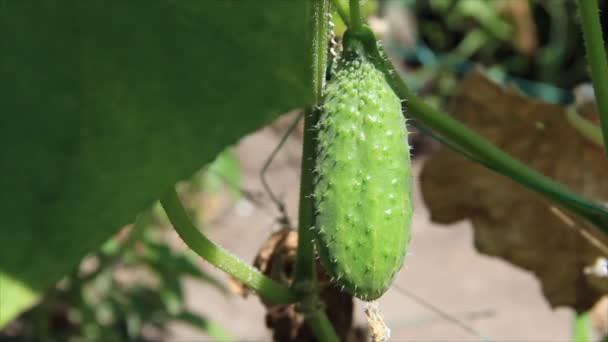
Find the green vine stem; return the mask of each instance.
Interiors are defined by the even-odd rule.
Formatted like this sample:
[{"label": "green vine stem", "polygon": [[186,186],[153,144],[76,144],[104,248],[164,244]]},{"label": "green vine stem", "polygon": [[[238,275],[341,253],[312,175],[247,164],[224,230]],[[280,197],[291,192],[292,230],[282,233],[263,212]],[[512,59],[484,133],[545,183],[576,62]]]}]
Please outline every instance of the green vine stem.
[{"label": "green vine stem", "polygon": [[[299,231],[299,237],[294,279],[294,287],[310,287],[310,283],[315,283],[315,270],[313,238],[310,228],[314,225],[314,204],[312,199],[313,189],[313,175],[315,159],[315,126],[318,118],[316,111],[309,107],[304,112],[304,137],[302,154],[299,207],[298,225]],[[315,104],[321,103],[327,62],[327,45],[329,34],[329,3],[325,0],[316,0],[312,2],[313,12],[311,27],[313,34],[313,59],[312,86]],[[299,289],[307,292],[312,289]]]},{"label": "green vine stem", "polygon": [[181,203],[175,189],[171,189],[165,193],[161,199],[161,203],[168,217],[178,234],[187,245],[195,252],[204,259],[221,270],[244,283],[246,286],[254,290],[262,297],[276,304],[286,304],[293,303],[298,301],[298,297],[294,291],[287,287],[267,277],[249,265],[219,246],[215,244],[199,231],[192,223]]},{"label": "green vine stem", "polygon": [[317,310],[310,312],[306,315],[306,321],[313,331],[318,341],[325,342],[339,342],[340,340],[336,333],[334,328],[331,322],[325,312],[322,308],[318,308]]},{"label": "green vine stem", "polygon": [[347,10],[347,6],[342,2],[347,0],[332,0],[333,6],[336,11],[337,11],[340,18],[345,25],[349,27],[351,26],[350,21],[350,17]]},{"label": "green vine stem", "polygon": [[521,184],[528,186],[534,183],[534,189],[550,197],[558,203],[597,224],[604,232],[608,233],[608,212],[600,206],[580,198],[578,194],[571,191],[520,161],[515,159],[488,141],[480,135],[444,113],[426,104],[419,98],[413,94],[393,67],[391,63],[384,58],[378,50],[374,39],[374,47],[378,60],[382,61],[381,67],[396,94],[401,98],[407,100],[408,113],[451,141],[455,143],[504,174],[509,175],[516,180],[524,179],[527,181]]},{"label": "green vine stem", "polygon": [[[306,110],[304,122],[305,130],[303,152],[300,203],[298,246],[293,287],[289,288],[267,277],[211,241],[193,225],[181,203],[174,188],[163,195],[161,203],[177,233],[191,249],[208,262],[237,279],[266,299],[276,304],[291,304],[299,301],[298,307],[305,316],[309,325],[319,341],[337,342],[339,339],[319,300],[316,284],[316,277],[313,238],[310,229],[314,222],[314,205],[312,201],[314,157],[315,150],[314,141],[315,135],[314,126],[319,112],[310,108]],[[313,62],[312,86],[315,96],[315,102],[320,104],[327,60],[327,39],[329,31],[329,2],[325,0],[316,0],[312,2]]]},{"label": "green vine stem", "polygon": [[[293,288],[302,299],[297,308],[305,317],[307,323],[319,341],[335,342],[340,341],[319,299],[315,266],[315,259],[312,229],[314,222],[314,204],[312,196],[314,187],[314,178],[313,173],[315,164],[316,150],[315,142],[316,132],[315,128],[318,117],[318,111],[310,107],[305,110],[304,123],[304,137],[301,168],[301,172],[298,225],[298,245],[295,266]],[[312,2],[313,12],[312,31],[314,35],[313,44],[313,67],[312,80],[315,99],[315,104],[319,104],[322,99],[327,61],[327,45],[329,34],[329,15],[330,3],[326,0],[316,0]]]},{"label": "green vine stem", "polygon": [[602,142],[602,135],[601,131],[599,127],[588,120],[580,116],[577,111],[575,106],[570,106],[566,111],[566,117],[571,126],[575,129],[584,137],[588,140],[596,145],[596,146],[603,147]]},{"label": "green vine stem", "polygon": [[578,0],[578,6],[580,14],[581,23],[587,54],[587,58],[591,73],[602,131],[604,144],[604,150],[608,156],[608,64],[602,34],[602,29],[599,17],[599,9],[597,0]]},{"label": "green vine stem", "polygon": [[350,0],[349,4],[350,14],[350,25],[349,27],[354,31],[358,31],[361,29],[362,25],[362,20],[361,16],[359,0]]},{"label": "green vine stem", "polygon": [[313,175],[315,155],[314,126],[317,120],[317,112],[309,108],[305,111],[304,124],[304,137],[302,158],[301,165],[301,177],[299,206],[298,227],[298,240],[297,255],[294,278],[294,287],[298,292],[302,292],[306,296],[311,296],[315,295],[316,289],[313,287],[316,282],[315,261],[313,241],[314,237],[311,230],[314,224],[314,205],[312,197],[313,191]]},{"label": "green vine stem", "polygon": [[311,328],[319,341],[333,342],[339,339],[329,320],[319,299],[315,263],[314,246],[313,241],[314,237],[311,230],[314,224],[313,175],[316,148],[314,127],[318,119],[319,111],[308,108],[305,113],[304,124],[304,138],[302,162],[301,171],[302,169],[300,192],[298,242],[296,263],[293,288],[302,298],[298,308],[305,316],[308,324]]},{"label": "green vine stem", "polygon": [[349,9],[344,1],[347,1],[345,0],[331,0],[333,6],[340,17],[341,20],[345,23],[347,27],[352,27],[351,21],[350,20]]}]

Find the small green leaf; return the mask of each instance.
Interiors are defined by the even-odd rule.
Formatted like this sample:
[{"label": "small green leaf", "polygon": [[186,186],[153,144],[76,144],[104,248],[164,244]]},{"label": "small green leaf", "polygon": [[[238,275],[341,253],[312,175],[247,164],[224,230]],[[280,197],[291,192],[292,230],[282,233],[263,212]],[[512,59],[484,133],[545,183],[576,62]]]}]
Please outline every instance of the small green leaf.
[{"label": "small green leaf", "polygon": [[176,316],[177,319],[189,324],[200,329],[205,332],[216,341],[233,341],[234,339],[228,335],[224,329],[218,325],[211,321],[197,314],[190,311],[185,311]]},{"label": "small green leaf", "polygon": [[162,283],[160,290],[160,296],[163,302],[168,313],[172,315],[176,314],[182,311],[183,307],[183,292],[181,284],[178,277],[169,277],[166,275],[161,279]]},{"label": "small green leaf", "polygon": [[170,249],[167,245],[147,241],[148,253],[144,254],[144,259],[150,264],[151,270],[155,272],[162,277],[166,274],[171,274],[177,277],[184,275],[188,275],[208,283],[216,288],[224,295],[228,294],[228,291],[222,282],[201,269],[197,262],[200,259],[194,253],[190,252],[181,253]]},{"label": "small green leaf", "polygon": [[222,185],[226,185],[230,191],[234,199],[238,199],[241,195],[239,189],[241,184],[240,175],[240,169],[238,161],[232,149],[227,149],[218,156],[209,166],[204,172],[203,179],[202,190],[209,192],[216,192],[220,190]]}]

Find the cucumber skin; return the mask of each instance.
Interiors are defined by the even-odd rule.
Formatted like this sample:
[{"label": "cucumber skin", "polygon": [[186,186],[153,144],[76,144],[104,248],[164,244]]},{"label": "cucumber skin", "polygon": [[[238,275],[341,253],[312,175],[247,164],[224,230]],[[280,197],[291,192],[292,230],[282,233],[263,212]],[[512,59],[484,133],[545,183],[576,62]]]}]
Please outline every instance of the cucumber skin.
[{"label": "cucumber skin", "polygon": [[364,300],[372,300],[378,298],[387,290],[403,263],[409,241],[412,210],[411,187],[411,165],[405,122],[401,110],[401,103],[386,81],[384,75],[374,67],[372,63],[356,54],[349,54],[341,60],[332,80],[327,85],[325,99],[318,127],[317,159],[315,173],[315,187],[316,223],[314,228],[316,245],[322,263],[331,277],[353,295]]}]

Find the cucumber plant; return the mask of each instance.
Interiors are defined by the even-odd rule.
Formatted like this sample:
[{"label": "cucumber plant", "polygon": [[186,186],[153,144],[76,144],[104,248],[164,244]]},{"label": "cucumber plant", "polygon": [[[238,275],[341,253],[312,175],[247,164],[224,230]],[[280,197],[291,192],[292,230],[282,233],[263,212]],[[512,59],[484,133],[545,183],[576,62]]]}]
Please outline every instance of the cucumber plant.
[{"label": "cucumber plant", "polygon": [[[341,0],[331,1],[349,28],[344,39],[344,51],[334,77],[327,86],[323,97],[328,31],[327,15],[330,8],[328,1],[314,1],[313,75],[312,81],[317,107],[307,109],[304,119],[304,138],[300,200],[299,233],[294,283],[288,289],[247,266],[199,233],[190,223],[173,191],[168,192],[161,201],[176,229],[188,245],[204,258],[258,292],[261,296],[277,304],[297,303],[308,324],[320,341],[338,341],[337,336],[318,298],[313,246],[310,240],[315,239],[322,262],[337,283],[356,296],[365,300],[375,299],[384,293],[402,262],[409,236],[411,213],[409,157],[405,140],[405,126],[401,114],[401,103],[406,100],[411,115],[436,132],[440,140],[464,155],[527,186],[595,224],[608,233],[608,211],[597,203],[588,201],[509,156],[477,134],[450,117],[427,105],[414,95],[386,59],[371,30],[361,22],[358,0],[350,0],[349,13]],[[385,117],[375,123],[373,113],[385,113]],[[384,191],[389,191],[387,201],[381,200]],[[392,212],[391,204],[400,215],[391,216]],[[386,152],[386,160],[376,159]],[[387,178],[377,181],[374,176]],[[390,193],[396,194],[393,203]],[[362,144],[362,133],[367,143]],[[395,178],[395,187],[389,187]],[[372,224],[372,233],[367,231]]]},{"label": "cucumber plant", "polygon": [[[343,0],[314,0],[289,3],[273,0],[259,12],[259,4],[210,2],[198,11],[194,4],[149,3],[143,12],[135,4],[116,2],[112,7],[98,1],[90,6],[47,6],[44,11],[33,11],[27,4],[7,2],[1,16],[9,53],[1,56],[0,65],[7,82],[2,104],[10,114],[3,117],[6,147],[20,141],[26,153],[8,148],[0,160],[9,173],[4,179],[6,209],[11,215],[4,231],[16,236],[0,250],[1,288],[0,326],[33,301],[34,294],[51,283],[56,276],[105,233],[92,229],[77,236],[92,235],[91,241],[69,253],[54,247],[64,246],[69,236],[62,228],[74,228],[98,214],[100,206],[87,200],[81,188],[101,198],[111,199],[117,184],[139,181],[136,191],[124,191],[126,208],[106,200],[109,209],[99,215],[98,224],[108,229],[126,220],[138,208],[200,163],[199,136],[209,136],[207,153],[246,133],[244,129],[232,131],[224,129],[240,119],[252,120],[250,129],[263,121],[260,115],[306,104],[299,219],[299,238],[294,280],[289,286],[270,279],[208,239],[192,224],[172,187],[161,198],[162,205],[180,237],[201,257],[239,280],[273,304],[297,304],[319,341],[337,341],[337,337],[319,300],[312,240],[316,238],[318,249],[329,273],[350,292],[363,299],[375,299],[386,290],[403,259],[409,237],[409,222],[411,218],[410,173],[401,104],[406,99],[409,114],[463,154],[523,184],[608,233],[608,212],[604,206],[585,199],[514,159],[462,124],[428,105],[415,96],[384,57],[373,33],[362,23],[358,0],[351,0],[348,10]],[[607,127],[608,73],[595,0],[578,0],[592,67],[603,127]],[[333,5],[348,27],[344,53],[334,79],[324,88],[327,59],[328,17]],[[283,39],[306,30],[292,20],[306,17],[310,25],[312,52],[304,57],[304,50],[280,49],[281,54],[274,56],[275,41],[261,39],[279,31],[273,24],[284,24]],[[148,131],[157,131],[175,139],[172,145],[159,145],[160,155],[151,153],[145,144]],[[259,82],[262,76],[284,102],[263,98],[253,87],[238,88],[248,80]],[[62,164],[41,181],[29,182],[31,177],[21,177],[22,171],[38,169],[38,158],[47,165]],[[45,208],[51,229],[39,229],[39,222],[16,208]],[[213,14],[237,9],[250,20],[225,25]],[[287,70],[300,65],[283,64],[301,58],[305,77],[312,61],[309,88],[299,84],[301,74]],[[51,124],[48,113],[64,115],[52,129],[30,126],[36,121]],[[118,154],[125,168],[113,168],[115,154],[133,141],[132,154]],[[30,193],[41,195],[12,196],[13,184],[28,184]],[[41,135],[50,143],[47,150],[29,142],[30,137]],[[220,36],[227,43],[208,50],[203,43]],[[145,51],[150,58],[140,58],[124,37],[138,42],[137,51]],[[56,134],[65,122],[75,134],[68,138]],[[45,258],[62,266],[49,273],[44,268]],[[13,156],[28,156],[21,168],[13,168]],[[155,35],[144,35],[142,23],[160,29]],[[44,86],[58,88],[62,93],[45,95]],[[359,244],[367,244],[364,254],[350,252]],[[211,120],[194,115],[205,111],[217,115]],[[238,117],[241,107],[261,108]],[[45,75],[46,64],[63,67]],[[218,88],[212,83],[225,79],[230,87]],[[242,101],[230,101],[233,93],[242,93]],[[234,70],[241,60],[256,61]],[[168,64],[177,68],[171,72],[158,69]],[[159,172],[141,177],[142,172],[157,168]],[[80,159],[70,160],[65,153],[77,153]],[[137,22],[131,19],[133,13],[144,13]],[[167,164],[182,166],[166,173]],[[29,11],[31,20],[16,20]],[[39,268],[26,268],[34,258]],[[287,92],[299,93],[287,102]],[[61,50],[47,36],[61,42]],[[34,248],[20,248],[35,240]],[[174,37],[181,37],[186,44],[179,45]],[[24,298],[10,303],[16,293]],[[53,63],[40,63],[39,55]],[[94,110],[80,114],[81,110],[99,106]],[[140,134],[129,140],[136,127]],[[296,12],[298,16],[287,18],[285,14]],[[69,261],[60,263],[59,253]],[[100,12],[105,20],[94,20]],[[58,53],[66,50],[70,59]],[[318,109],[324,97],[323,113]],[[292,9],[299,3],[301,13]],[[220,118],[225,112],[235,116]],[[194,128],[205,128],[204,135]],[[175,156],[175,163],[165,162]]]}]

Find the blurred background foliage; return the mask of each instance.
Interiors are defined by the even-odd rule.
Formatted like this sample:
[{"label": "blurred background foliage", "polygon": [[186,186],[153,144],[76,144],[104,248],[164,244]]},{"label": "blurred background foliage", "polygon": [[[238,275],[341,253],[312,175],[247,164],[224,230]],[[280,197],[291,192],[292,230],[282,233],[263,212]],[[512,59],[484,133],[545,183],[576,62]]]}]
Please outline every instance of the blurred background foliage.
[{"label": "blurred background foliage", "polygon": [[[63,279],[32,308],[0,333],[0,341],[152,341],[165,340],[169,333],[169,324],[173,322],[185,323],[204,332],[215,341],[231,341],[229,334],[210,319],[188,309],[185,302],[183,281],[187,276],[217,289],[218,295],[230,295],[225,285],[202,269],[200,258],[190,251],[174,248],[168,234],[173,232],[160,204],[155,204],[151,209],[139,215],[135,223],[124,228],[115,236],[110,239],[97,251],[86,257],[74,271]],[[228,148],[211,163],[193,175],[191,179],[178,185],[179,191],[190,211],[200,224],[205,221],[204,206],[201,201],[220,196],[220,192],[227,192],[232,201],[239,198],[240,173],[239,166],[232,149]]]},{"label": "blurred background foliage", "polygon": [[[425,87],[424,91],[434,93],[441,97],[447,97],[453,90],[456,79],[478,64],[484,66],[491,77],[499,81],[515,82],[518,87],[529,95],[554,103],[569,103],[573,101],[572,89],[588,79],[584,48],[579,25],[576,4],[574,0],[528,0],[517,1],[505,0],[482,1],[472,0],[381,0],[380,14],[383,18],[387,34],[385,43],[394,57],[402,61],[411,70],[416,70],[412,84]],[[600,2],[602,22],[606,22],[606,2]],[[429,84],[430,78],[436,81]]]}]

